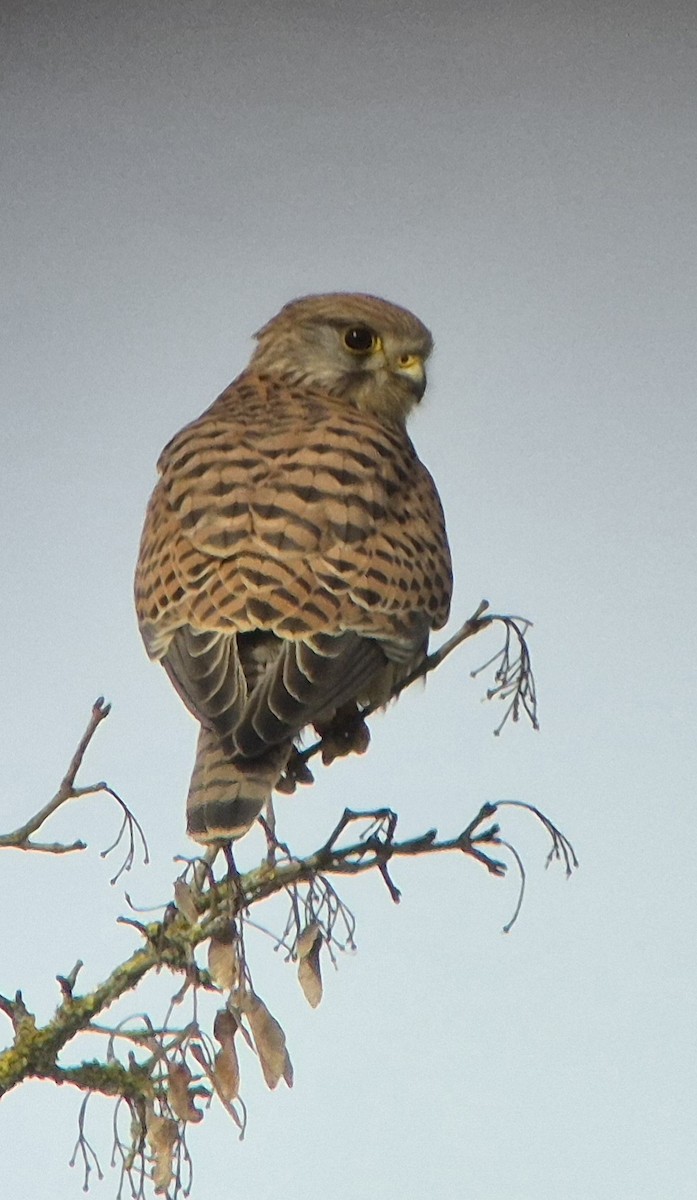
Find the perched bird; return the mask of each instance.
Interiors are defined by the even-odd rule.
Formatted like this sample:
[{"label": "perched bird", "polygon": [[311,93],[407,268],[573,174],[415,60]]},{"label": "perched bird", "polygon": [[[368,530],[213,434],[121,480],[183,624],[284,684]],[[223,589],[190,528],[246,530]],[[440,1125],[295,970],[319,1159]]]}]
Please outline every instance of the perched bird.
[{"label": "perched bird", "polygon": [[158,462],[160,478],[148,504],[134,586],[139,626],[149,657],[160,661],[201,728],[187,803],[187,832],[203,844],[240,837],[251,826],[283,776],[299,733],[310,724],[324,737],[327,755],[365,749],[368,736],[357,706],[386,702],[394,686],[424,659],[430,632],[447,620],[452,586],[450,557],[438,491],[405,432],[406,417],[425,391],[425,362],[432,348],[431,334],[411,312],[369,294],[310,295],[291,302],[259,332],[250,365],[204,413],[170,440]]}]

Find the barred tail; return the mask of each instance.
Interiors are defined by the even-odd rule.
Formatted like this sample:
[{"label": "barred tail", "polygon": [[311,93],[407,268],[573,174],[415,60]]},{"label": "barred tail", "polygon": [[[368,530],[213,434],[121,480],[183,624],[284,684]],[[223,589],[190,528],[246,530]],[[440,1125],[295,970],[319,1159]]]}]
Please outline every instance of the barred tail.
[{"label": "barred tail", "polygon": [[199,734],[196,757],[187,800],[187,832],[196,842],[205,843],[240,838],[251,828],[266,802],[271,798],[272,791],[286,763],[291,747],[290,742],[274,747],[261,758],[231,761],[220,740],[214,732],[202,726]]}]

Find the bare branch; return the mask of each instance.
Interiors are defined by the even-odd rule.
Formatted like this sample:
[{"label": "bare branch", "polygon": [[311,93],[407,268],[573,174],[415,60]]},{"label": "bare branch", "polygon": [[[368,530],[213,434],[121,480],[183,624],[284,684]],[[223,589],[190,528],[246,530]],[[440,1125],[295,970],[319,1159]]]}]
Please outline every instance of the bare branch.
[{"label": "bare branch", "polygon": [[579,864],[572,845],[569,841],[544,813],[535,806],[526,802],[515,800],[503,800],[497,802],[497,807],[518,807],[533,814],[541,823],[549,835],[552,843],[546,862],[547,867],[554,861],[563,861],[567,878],[571,876],[573,871]]},{"label": "bare branch", "polygon": [[[439,667],[450,654],[467,640],[497,622],[502,623],[507,631],[504,647],[481,667],[470,673],[474,677],[487,667],[497,662],[494,687],[487,691],[487,699],[498,698],[510,701],[504,717],[495,731],[497,736],[510,716],[516,722],[522,709],[529,718],[534,729],[538,728],[536,695],[528,648],[525,638],[531,623],[527,619],[487,613],[489,602],[483,599],[475,611],[451,637],[429,655],[405,678],[398,683],[388,699],[394,700],[407,688]],[[326,735],[304,749],[292,751],[279,791],[293,791],[296,783],[307,784],[314,781],[307,767],[308,760],[327,750],[332,741],[332,734]],[[360,728],[368,717],[384,706],[384,701],[363,707],[348,719],[342,733],[347,735],[347,743],[351,743],[350,734]],[[517,648],[517,653],[512,653],[513,641]]]},{"label": "bare branch", "polygon": [[96,1170],[97,1176],[100,1181],[104,1178],[103,1172],[97,1155],[87,1138],[85,1132],[85,1119],[87,1106],[91,1093],[87,1092],[82,1102],[78,1118],[78,1137],[69,1166],[74,1167],[79,1153],[83,1168],[83,1191],[89,1190],[89,1180],[92,1169]]},{"label": "bare branch", "polygon": [[526,618],[492,615],[489,620],[501,622],[506,627],[505,647],[479,668],[471,672],[473,678],[494,663],[498,663],[494,678],[495,686],[487,690],[487,699],[498,699],[509,702],[505,714],[494,733],[497,737],[510,717],[516,723],[520,718],[521,710],[526,714],[534,730],[538,729],[536,689],[525,635],[532,624]]},{"label": "bare branch", "polygon": [[150,862],[148,847],[143,829],[136,817],[119,795],[111,788],[105,784],[101,789],[113,798],[121,808],[123,815],[121,827],[113,843],[100,853],[100,857],[105,858],[118,847],[125,834],[128,839],[128,849],[123,862],[116,874],[110,881],[113,886],[122,874],[130,870],[135,857],[136,841],[136,834],[138,835],[143,853],[143,862],[146,866]]},{"label": "bare branch", "polygon": [[525,893],[526,879],[526,874],[523,862],[518,852],[510,842],[501,839],[500,844],[510,851],[518,869],[520,880],[520,887],[517,902],[512,916],[502,929],[505,934],[510,931],[517,920],[521,910]]},{"label": "bare branch", "polygon": [[65,854],[86,849],[86,843],[80,839],[67,843],[34,841],[31,836],[65,803],[70,800],[101,793],[109,795],[121,808],[123,815],[122,825],[113,844],[100,853],[105,858],[127,837],[127,849],[124,861],[111,882],[115,883],[124,871],[129,871],[135,858],[136,838],[140,841],[145,865],[149,862],[148,848],[143,830],[137,819],[119,795],[104,781],[86,786],[76,786],[75,781],[86,752],[97,729],[110,712],[110,705],[104,703],[103,697],[99,697],[94,703],[88,725],[73,755],[65,775],[55,796],[23,825],[11,833],[0,835],[0,848],[10,848],[54,854]]},{"label": "bare branch", "polygon": [[[331,939],[332,924],[343,909],[326,876],[355,875],[378,869],[395,901],[399,893],[388,873],[388,864],[400,858],[460,851],[481,864],[494,876],[504,876],[507,866],[490,852],[503,845],[498,824],[487,824],[500,806],[486,803],[464,830],[455,837],[439,840],[435,829],[402,841],[395,840],[397,817],[389,810],[359,813],[347,810],[327,841],[314,853],[302,859],[291,858],[271,866],[266,862],[243,875],[225,876],[221,881],[208,885],[198,898],[199,919],[193,924],[176,909],[161,921],[143,925],[121,917],[122,922],[135,925],[145,942],[128,960],[118,966],[102,984],[84,996],[73,995],[75,969],[64,982],[64,996],[51,1023],[38,1029],[19,993],[13,1002],[0,996],[0,1007],[12,1020],[15,1027],[15,1045],[0,1055],[0,1094],[30,1075],[58,1078],[54,1065],[60,1051],[78,1032],[91,1026],[95,1017],[119,997],[136,987],[145,975],[164,966],[184,976],[185,988],[211,985],[208,974],[197,967],[193,959],[193,949],[220,930],[224,932],[253,905],[282,892],[294,896],[296,937],[302,926],[320,920],[324,937]],[[504,804],[529,808],[544,824],[553,840],[552,857],[563,858],[568,872],[577,863],[572,847],[547,818],[532,807],[507,800]],[[92,1088],[114,1095],[113,1064],[105,1064],[106,1076],[92,1076]],[[360,819],[369,822],[362,836],[346,845],[338,844],[342,833]],[[308,885],[314,890],[302,913],[298,907],[297,886]],[[353,941],[353,924],[350,914],[346,921],[350,945]],[[135,1079],[132,1094],[143,1095]],[[329,905],[326,918],[322,916],[322,904]],[[81,1085],[77,1075],[71,1081]]]},{"label": "bare branch", "polygon": [[488,601],[482,600],[475,611],[452,636],[438,648],[427,656],[422,664],[395,689],[393,697],[397,696],[407,687],[436,668],[457,648],[466,640],[476,635],[498,618],[492,615],[484,616],[490,606]]},{"label": "bare branch", "polygon": [[[283,1029],[254,987],[247,943],[259,929],[296,965],[297,980],[313,1009],[323,998],[322,957],[336,966],[340,952],[354,948],[355,919],[334,888],[331,878],[377,871],[395,904],[401,895],[392,875],[400,859],[455,852],[473,859],[496,879],[505,876],[511,858],[519,870],[520,888],[513,915],[504,928],[507,933],[520,914],[526,879],[523,861],[494,818],[505,805],[529,809],[552,839],[547,862],[562,861],[568,875],[578,863],[570,843],[540,810],[519,800],[484,804],[466,827],[454,837],[440,839],[435,827],[407,839],[397,837],[398,816],[390,808],[345,812],[325,842],[312,854],[298,859],[277,836],[272,807],[262,823],[269,851],[258,867],[240,875],[229,843],[210,848],[203,857],[188,860],[158,921],[117,918],[139,934],[140,947],[91,992],[75,994],[80,962],[65,976],[57,976],[62,998],[51,1021],[40,1027],[18,991],[13,1000],[0,995],[0,1010],[13,1022],[13,1044],[0,1054],[0,1095],[31,1077],[71,1084],[85,1093],[78,1120],[78,1138],[72,1163],[81,1160],[85,1188],[93,1172],[102,1179],[101,1167],[85,1133],[87,1100],[94,1091],[115,1098],[113,1160],[122,1173],[117,1200],[128,1185],[134,1200],[145,1200],[146,1184],[173,1200],[190,1193],[191,1161],[185,1138],[188,1125],[200,1122],[213,1100],[219,1102],[243,1135],[247,1112],[239,1092],[240,1074],[237,1046],[246,1043],[271,1089],[282,1080],[292,1087],[293,1071]],[[529,621],[492,614],[483,600],[471,617],[394,689],[393,698],[438,667],[458,646],[495,622],[505,625],[505,645],[480,671],[495,664],[494,685],[486,696],[503,700],[507,710],[496,731],[525,714],[537,728],[537,703],[526,638]],[[142,828],[121,797],[105,781],[83,788],[75,782],[93,735],[110,710],[100,697],[54,798],[14,832],[0,836],[0,846],[59,854],[85,848],[82,840],[67,844],[33,841],[33,836],[64,802],[103,791],[121,807],[123,817],[118,836],[103,856],[125,842],[125,860],[112,882],[132,865],[139,840],[147,863],[148,852]],[[365,750],[370,736],[364,722],[381,705],[374,705],[341,715],[332,728],[322,727],[320,740],[292,757],[281,791],[313,780],[306,761],[321,751],[329,762],[334,754]],[[155,1023],[147,1013],[124,1018],[114,1029],[96,1020],[115,1002],[164,967],[178,979],[163,1020]],[[250,917],[251,908],[273,897],[285,897],[289,909],[282,933],[274,932]],[[101,1039],[101,1058],[68,1066],[58,1059],[75,1037],[85,1032]],[[211,1034],[199,1025],[201,989],[222,996]],[[197,959],[197,949],[205,947],[207,968]],[[125,896],[133,912],[142,912]]]},{"label": "bare branch", "polygon": [[70,843],[47,843],[28,840],[21,842],[14,842],[14,834],[0,835],[0,848],[14,848],[26,851],[33,851],[57,855],[67,854],[86,849],[88,845],[80,838]]},{"label": "bare branch", "polygon": [[73,992],[79,972],[84,965],[82,960],[78,960],[67,976],[58,975],[56,978],[64,997],[72,998]]},{"label": "bare branch", "polygon": [[25,850],[37,850],[50,853],[65,853],[85,848],[85,843],[80,840],[68,845],[53,843],[35,843],[30,841],[31,835],[36,832],[56,810],[69,800],[85,795],[107,790],[107,786],[103,781],[87,787],[75,788],[75,780],[89,745],[99,725],[110,713],[110,705],[104,703],[104,697],[99,697],[94,703],[87,727],[72,757],[65,775],[54,797],[33,816],[15,831],[0,836],[0,847],[12,847]]}]

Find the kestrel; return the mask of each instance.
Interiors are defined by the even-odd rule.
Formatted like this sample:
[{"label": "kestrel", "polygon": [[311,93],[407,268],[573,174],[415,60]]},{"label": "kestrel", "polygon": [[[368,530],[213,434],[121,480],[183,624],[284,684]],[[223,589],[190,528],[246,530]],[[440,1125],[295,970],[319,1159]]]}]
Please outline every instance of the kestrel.
[{"label": "kestrel", "polygon": [[442,509],[433,480],[417,455],[404,427],[409,412],[422,398],[432,337],[411,312],[371,295],[337,293],[308,296],[291,302],[259,332],[250,365],[204,413],[170,440],[158,461],[159,479],[148,505],[134,586],[139,626],[149,657],[160,661],[201,728],[187,803],[187,832],[203,844],[239,837],[250,828],[283,775],[298,736],[310,724],[339,752],[365,749],[368,731],[360,729],[360,706],[386,702],[395,685],[423,661],[430,632],[447,620],[452,586],[451,565]]}]

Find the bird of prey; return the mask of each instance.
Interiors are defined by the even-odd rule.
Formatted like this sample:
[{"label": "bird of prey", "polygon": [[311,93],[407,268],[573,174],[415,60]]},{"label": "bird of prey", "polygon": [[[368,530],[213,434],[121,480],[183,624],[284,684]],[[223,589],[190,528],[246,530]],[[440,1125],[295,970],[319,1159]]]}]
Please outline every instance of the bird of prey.
[{"label": "bird of prey", "polygon": [[405,429],[406,416],[422,398],[432,335],[410,311],[369,294],[334,293],[296,298],[257,333],[257,346],[248,366],[198,419],[187,425],[166,446],[158,462],[159,478],[147,510],[135,580],[136,615],[148,655],[159,661],[201,727],[187,804],[187,832],[199,843],[217,843],[240,837],[252,826],[275,786],[287,784],[286,768],[302,730],[312,725],[324,739],[327,754],[366,749],[367,731],[360,723],[361,706],[385,703],[396,685],[417,667],[427,652],[429,631],[443,626],[448,616],[452,584],[450,556],[439,496]]}]

